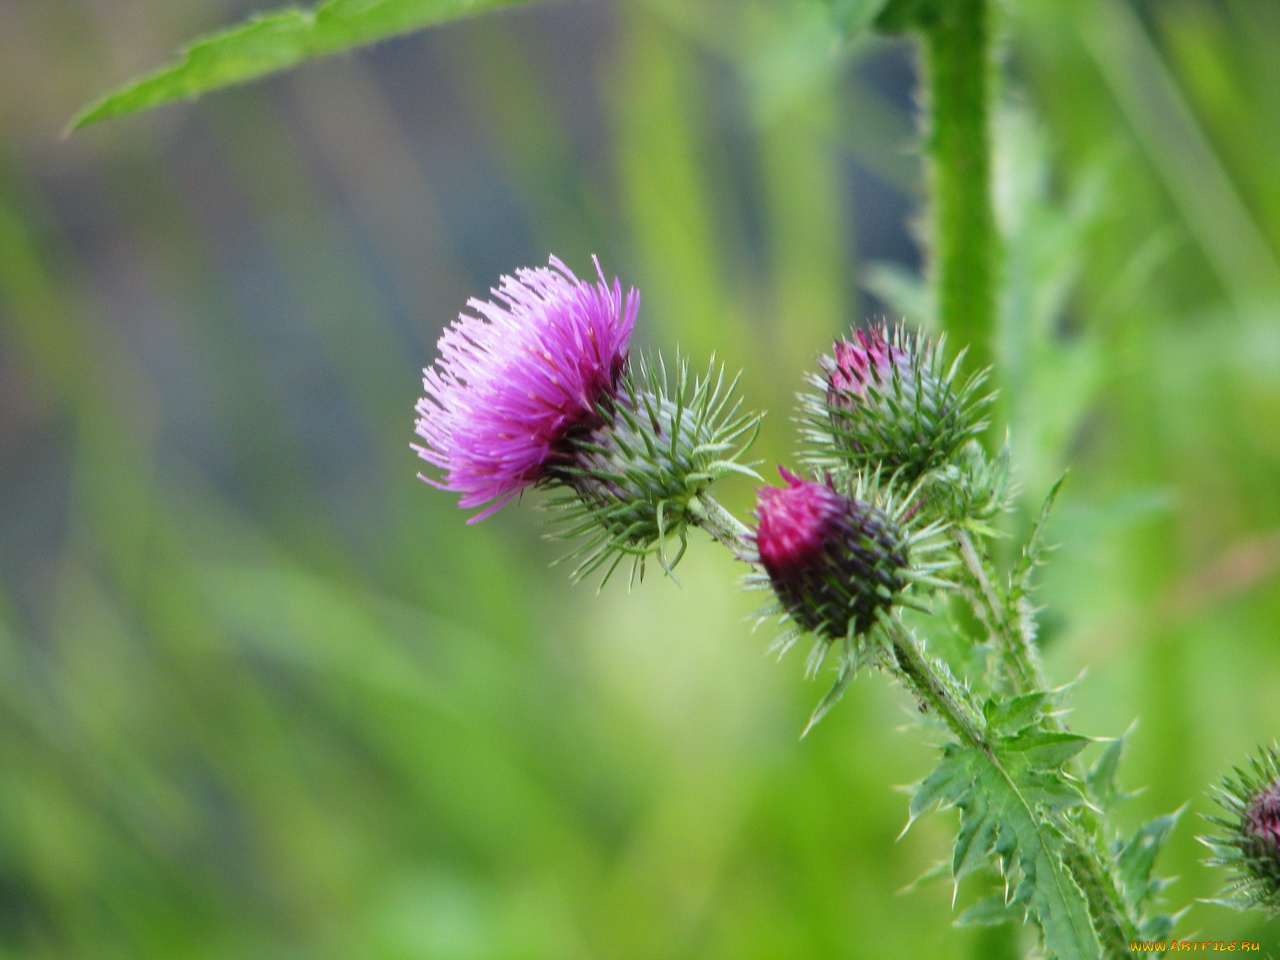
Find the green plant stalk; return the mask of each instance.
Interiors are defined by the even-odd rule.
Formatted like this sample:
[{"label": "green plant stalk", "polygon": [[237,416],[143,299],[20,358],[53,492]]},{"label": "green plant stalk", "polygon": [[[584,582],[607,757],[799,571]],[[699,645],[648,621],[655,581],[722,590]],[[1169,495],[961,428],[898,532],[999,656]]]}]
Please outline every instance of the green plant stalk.
[{"label": "green plant stalk", "polygon": [[918,638],[900,624],[891,621],[885,626],[894,657],[895,667],[894,672],[917,697],[921,703],[936,713],[963,744],[991,752],[981,716],[967,693],[944,664],[927,653]]},{"label": "green plant stalk", "polygon": [[[923,704],[939,716],[964,745],[989,750],[982,717],[966,691],[943,663],[930,656],[916,637],[898,622],[890,620],[884,624],[893,655],[892,670]],[[690,503],[690,511],[696,522],[716,540],[730,549],[740,559],[753,563],[757,562],[750,530],[710,496],[702,495]]]},{"label": "green plant stalk", "polygon": [[[1001,663],[1009,677],[1015,694],[1048,689],[1038,653],[1022,629],[1009,629],[1008,618],[1005,606],[996,594],[994,586],[969,531],[958,527],[952,529],[951,536],[966,572],[972,580],[970,602],[976,616],[991,636]],[[1065,729],[1055,716],[1052,721],[1057,729]]]},{"label": "green plant stalk", "polygon": [[[969,600],[977,617],[990,633],[1000,664],[1012,686],[1012,695],[1048,690],[1039,654],[1026,627],[1031,621],[1010,615],[1007,604],[999,598],[982,558],[968,531],[955,528],[952,535],[963,565],[972,581]],[[1075,814],[1073,835],[1068,837],[1065,860],[1086,896],[1103,944],[1110,950],[1127,950],[1128,943],[1139,938],[1137,925],[1127,908],[1113,862],[1102,836],[1097,818],[1092,810],[1085,808]],[[1069,728],[1059,715],[1049,712],[1043,719],[1049,729],[1065,733]],[[1071,773],[1083,781],[1083,773],[1077,760],[1073,760]]]},{"label": "green plant stalk", "polygon": [[750,529],[706,493],[690,501],[688,509],[696,524],[703,529],[716,540],[731,550],[738,559],[754,563],[755,547]]},{"label": "green plant stalk", "polygon": [[927,123],[926,143],[931,210],[930,225],[931,267],[938,321],[953,343],[969,344],[968,362],[976,369],[992,366],[996,321],[996,294],[1000,257],[993,199],[990,107],[994,91],[991,46],[991,0],[949,0],[933,4],[922,19]]}]

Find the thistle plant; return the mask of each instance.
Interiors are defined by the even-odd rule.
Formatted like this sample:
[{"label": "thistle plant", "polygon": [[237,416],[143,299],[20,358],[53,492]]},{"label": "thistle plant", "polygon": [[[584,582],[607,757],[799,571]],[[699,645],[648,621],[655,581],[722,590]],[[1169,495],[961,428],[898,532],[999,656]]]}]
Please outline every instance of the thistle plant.
[{"label": "thistle plant", "polygon": [[[1038,956],[1077,960],[1163,951],[1179,915],[1167,912],[1154,864],[1179,815],[1171,812],[1123,835],[1114,824],[1123,737],[1098,742],[1068,727],[1069,687],[1052,684],[1041,663],[1033,575],[1046,556],[1045,528],[1060,484],[1027,493],[1045,500],[1023,544],[1004,550],[1016,501],[1000,401],[997,334],[1000,319],[1002,245],[992,188],[996,12],[992,0],[824,0],[844,29],[911,33],[922,50],[928,196],[925,247],[931,322],[951,340],[898,324],[854,329],[813,365],[800,400],[798,467],[780,466],[784,486],[760,488],[754,526],[739,521],[713,497],[713,486],[733,474],[759,480],[746,456],[760,419],[743,408],[735,379],[709,363],[705,375],[690,377],[688,360],[632,359],[628,345],[639,314],[639,294],[595,265],[596,281],[582,281],[559,259],[508,276],[442,334],[417,407],[418,454],[432,468],[424,481],[456,494],[475,523],[534,489],[545,490],[555,536],[573,541],[574,575],[610,575],[629,558],[634,583],[651,557],[670,575],[699,528],[732,552],[747,586],[773,594],[764,614],[781,618],[780,653],[811,636],[810,675],[834,658],[836,678],[804,729],[823,718],[858,675],[879,670],[907,691],[931,737],[941,738],[939,764],[913,788],[907,825],[932,809],[957,809],[959,823],[949,867],[955,884],[980,871],[998,879],[1000,892],[965,911],[961,921],[1033,926]],[[516,1],[326,0],[310,12],[284,11],[198,43],[174,64],[104,99],[80,116],[80,125],[260,75],[312,56]],[[1232,870],[1222,903],[1280,913],[1280,754],[1273,748],[1230,777],[1216,794],[1227,815],[1212,819],[1222,832],[1207,839],[1214,865]]]},{"label": "thistle plant", "polygon": [[[674,390],[667,383],[660,357],[632,368],[626,350],[638,299],[622,296],[619,281],[584,284],[554,257],[551,270],[524,270],[495,289],[501,304],[480,301],[441,338],[439,365],[425,371],[426,398],[419,405],[420,454],[447,472],[436,485],[463,492],[463,506],[507,501],[528,487],[552,487],[549,505],[565,523],[560,532],[583,539],[581,572],[656,553],[668,572],[683,552],[690,527],[701,527],[748,566],[746,585],[770,591],[785,628],[773,647],[783,653],[806,634],[815,640],[806,668],[813,675],[835,649],[837,680],[815,709],[806,730],[824,716],[862,669],[886,671],[910,693],[925,716],[948,736],[938,767],[917,786],[910,808],[912,820],[932,808],[956,807],[961,819],[951,869],[956,882],[979,869],[995,869],[1006,892],[968,912],[988,922],[1034,922],[1047,952],[1062,958],[1121,956],[1133,942],[1160,940],[1174,921],[1156,905],[1162,882],[1151,875],[1156,854],[1176,817],[1162,818],[1123,839],[1104,820],[1121,795],[1114,781],[1120,741],[1113,741],[1087,769],[1079,758],[1092,740],[1068,729],[1063,719],[1065,692],[1047,684],[1036,649],[1031,574],[1043,556],[1043,530],[1056,486],[1013,568],[1002,573],[989,557],[993,515],[1009,508],[1001,461],[989,459],[975,443],[988,400],[975,395],[987,372],[964,374],[920,334],[856,331],[819,369],[830,391],[823,401],[827,415],[859,429],[825,432],[808,420],[805,460],[831,469],[808,476],[780,467],[785,486],[760,488],[754,529],[737,521],[711,497],[710,487],[727,473],[755,474],[741,459],[756,420],[717,376],[689,381],[682,361]],[[947,660],[932,649],[927,636],[951,603],[966,605],[978,626],[964,655]],[[1270,824],[1271,807],[1248,806],[1247,822]],[[663,548],[671,536],[682,544],[673,558]]]},{"label": "thistle plant", "polygon": [[877,325],[835,342],[832,356],[820,358],[820,371],[809,376],[816,393],[801,395],[808,446],[803,458],[813,469],[830,471],[871,467],[886,470],[908,485],[954,460],[957,451],[969,440],[980,435],[987,425],[983,417],[991,398],[981,393],[985,370],[960,376],[963,353],[946,366],[942,343],[936,347],[926,339],[908,332],[904,326]]}]

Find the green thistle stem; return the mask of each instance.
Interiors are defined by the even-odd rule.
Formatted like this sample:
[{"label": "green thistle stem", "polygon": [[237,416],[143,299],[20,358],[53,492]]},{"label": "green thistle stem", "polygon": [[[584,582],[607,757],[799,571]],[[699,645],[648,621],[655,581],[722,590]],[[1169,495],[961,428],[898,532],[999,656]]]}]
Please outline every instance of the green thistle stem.
[{"label": "green thistle stem", "polygon": [[[1010,675],[1016,694],[1048,689],[1038,653],[1027,634],[1015,623],[1010,624],[1005,605],[999,598],[969,532],[963,529],[953,529],[951,535],[966,571],[972,579],[974,595],[971,599],[975,614],[994,640],[1002,662]],[[1057,729],[1066,729],[1057,718],[1050,718]]]},{"label": "green thistle stem", "polygon": [[999,244],[993,202],[990,104],[995,100],[991,50],[991,0],[954,0],[933,4],[923,18],[928,124],[929,183],[933,206],[931,221],[932,259],[938,314],[943,329],[956,343],[969,344],[971,369],[982,369],[992,363],[995,323]]},{"label": "green thistle stem", "polygon": [[897,668],[895,672],[920,700],[941,718],[964,745],[989,750],[983,720],[967,693],[943,662],[930,656],[917,637],[896,621],[888,621],[886,628]]},{"label": "green thistle stem", "polygon": [[753,563],[755,556],[755,548],[750,529],[716,501],[708,495],[704,494],[689,501],[688,509],[694,523],[702,528],[716,540],[731,550],[738,559]]}]

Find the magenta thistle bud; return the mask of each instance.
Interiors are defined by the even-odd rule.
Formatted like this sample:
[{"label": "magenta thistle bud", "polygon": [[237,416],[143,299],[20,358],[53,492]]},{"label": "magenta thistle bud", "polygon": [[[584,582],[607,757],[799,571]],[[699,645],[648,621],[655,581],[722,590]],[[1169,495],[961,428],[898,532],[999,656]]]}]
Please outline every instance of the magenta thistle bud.
[{"label": "magenta thistle bud", "polygon": [[797,625],[829,642],[866,633],[907,584],[909,538],[890,516],[867,502],[840,493],[827,484],[807,481],[781,468],[787,487],[762,487],[758,496],[756,541],[760,562],[784,611]]},{"label": "magenta thistle bud", "polygon": [[852,468],[880,469],[909,485],[927,473],[951,463],[965,443],[985,429],[983,414],[990,398],[978,395],[986,373],[961,378],[958,373],[959,359],[945,367],[941,351],[922,336],[907,333],[903,328],[876,327],[834,344],[833,355],[820,359],[820,371],[809,378],[819,393],[802,397],[809,447],[804,458],[817,470],[835,472]]},{"label": "magenta thistle bud", "polygon": [[1236,768],[1234,776],[1227,778],[1222,787],[1215,789],[1215,798],[1230,816],[1224,817],[1208,817],[1210,821],[1225,829],[1226,834],[1200,838],[1215,854],[1207,863],[1227,867],[1235,871],[1220,902],[1240,908],[1261,907],[1274,915],[1280,915],[1280,748],[1273,746],[1249,760],[1248,769]]},{"label": "magenta thistle bud", "polygon": [[607,282],[597,259],[598,284],[580,280],[554,255],[548,268],[528,268],[502,278],[491,300],[472,299],[467,303],[475,315],[463,314],[439,337],[439,361],[424,371],[425,396],[418,402],[416,431],[426,443],[414,447],[423,459],[444,471],[443,481],[422,477],[435,486],[460,493],[461,508],[489,505],[469,522],[487,517],[525,489],[547,478],[550,467],[566,456],[566,442],[578,428],[590,429],[602,422],[601,408],[616,399],[639,302],[639,293],[632,288],[624,298],[620,281]]},{"label": "magenta thistle bud", "polygon": [[832,404],[845,403],[850,397],[865,401],[868,385],[873,384],[880,392],[891,387],[896,367],[899,376],[912,376],[910,357],[907,352],[887,340],[882,328],[874,328],[869,332],[857,330],[855,341],[841,340],[835,342],[832,357],[827,368],[828,402]]}]

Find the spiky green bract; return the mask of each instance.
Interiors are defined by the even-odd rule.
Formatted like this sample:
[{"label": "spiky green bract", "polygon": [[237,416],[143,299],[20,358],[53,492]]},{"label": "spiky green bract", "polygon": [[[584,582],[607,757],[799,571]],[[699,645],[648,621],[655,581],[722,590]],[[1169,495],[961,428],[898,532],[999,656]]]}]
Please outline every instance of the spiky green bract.
[{"label": "spiky green bract", "polygon": [[935,344],[900,325],[856,332],[855,340],[836,341],[832,356],[820,358],[820,372],[810,375],[810,383],[819,392],[800,394],[802,431],[806,445],[801,459],[819,473],[877,468],[906,486],[953,461],[965,443],[985,430],[990,397],[982,393],[986,370],[964,375],[959,371],[963,352],[949,366],[944,360],[944,341]]},{"label": "spiky green bract", "polygon": [[1013,493],[1013,485],[1010,478],[1010,452],[1007,444],[995,457],[989,456],[978,440],[969,440],[958,452],[952,461],[926,474],[922,486],[927,496],[931,514],[986,535],[995,535],[991,520],[1009,509]]},{"label": "spiky green bract", "polygon": [[1280,916],[1280,747],[1274,744],[1250,758],[1245,768],[1236,767],[1220,787],[1213,788],[1213,797],[1227,811],[1228,817],[1207,817],[1226,833],[1199,838],[1214,853],[1205,863],[1228,868],[1232,873],[1218,902],[1240,909],[1260,907],[1273,916]]},{"label": "spiky green bract", "polygon": [[[682,557],[686,546],[688,526],[698,520],[698,499],[717,479],[734,472],[759,477],[741,458],[754,438],[760,415],[741,412],[741,400],[736,396],[737,376],[726,383],[724,370],[712,364],[704,376],[690,376],[687,363],[678,357],[671,378],[661,357],[634,361],[621,380],[619,390],[598,408],[600,422],[571,435],[565,443],[566,455],[550,469],[550,478],[560,492],[549,501],[559,520],[558,538],[581,538],[583,542],[563,560],[576,561],[575,580],[603,568],[605,582],[625,558],[632,559],[632,579],[643,574],[644,560],[653,555],[668,573]],[[679,542],[674,557],[667,554],[667,542],[674,538]]]},{"label": "spiky green bract", "polygon": [[754,539],[762,571],[746,576],[747,588],[772,590],[776,601],[760,611],[761,617],[776,614],[791,625],[776,639],[770,649],[784,655],[806,632],[816,638],[806,662],[806,675],[815,676],[832,648],[838,646],[838,678],[809,721],[809,728],[839,699],[862,663],[883,661],[886,647],[881,626],[895,608],[910,604],[913,590],[951,586],[937,575],[947,564],[931,558],[946,547],[937,536],[940,525],[919,521],[920,491],[915,489],[900,493],[874,475],[855,474],[818,481],[805,480],[782,470],[788,487],[762,489]]}]

